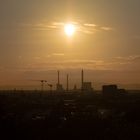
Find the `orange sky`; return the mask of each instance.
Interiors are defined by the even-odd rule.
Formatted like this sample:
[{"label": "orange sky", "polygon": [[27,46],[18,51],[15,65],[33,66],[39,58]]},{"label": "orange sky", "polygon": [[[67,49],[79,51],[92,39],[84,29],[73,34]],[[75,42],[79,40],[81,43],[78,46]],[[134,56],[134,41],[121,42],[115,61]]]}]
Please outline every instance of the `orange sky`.
[{"label": "orange sky", "polygon": [[[49,82],[56,83],[55,70],[61,69],[64,77],[62,81],[65,85],[65,74],[70,72],[74,79],[71,85],[79,83],[80,79],[79,75],[81,68],[85,69],[87,80],[91,81],[98,87],[103,83],[116,83],[122,85],[129,85],[128,88],[139,88],[140,82],[140,29],[139,27],[140,23],[139,10],[140,0],[129,0],[125,1],[121,0],[108,0],[104,1],[100,0],[70,0],[47,0],[39,0],[41,1],[33,0],[9,0],[0,2],[0,78],[0,86],[12,85],[11,86],[35,84],[31,82],[24,82],[28,79],[40,79],[44,78],[49,79]],[[73,23],[77,28],[77,30],[73,37],[69,38],[65,35],[64,30],[65,23],[69,23],[69,22]]]}]

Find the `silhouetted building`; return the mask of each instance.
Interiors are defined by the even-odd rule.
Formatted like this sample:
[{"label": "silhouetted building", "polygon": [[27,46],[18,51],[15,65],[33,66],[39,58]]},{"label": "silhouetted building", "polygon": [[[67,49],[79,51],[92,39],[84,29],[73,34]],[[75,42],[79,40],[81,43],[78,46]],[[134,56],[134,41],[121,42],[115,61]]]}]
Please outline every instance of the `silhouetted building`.
[{"label": "silhouetted building", "polygon": [[59,91],[63,91],[63,87],[61,83],[60,85],[60,73],[61,72],[57,71],[58,75],[58,82],[56,86],[56,90]]},{"label": "silhouetted building", "polygon": [[57,91],[63,91],[63,86],[61,84],[57,84],[56,87]]},{"label": "silhouetted building", "polygon": [[122,95],[126,93],[127,93],[125,89],[118,89],[117,85],[103,85],[102,89],[102,93],[105,95]]},{"label": "silhouetted building", "polygon": [[92,87],[92,83],[90,82],[84,82],[84,72],[82,68],[81,75],[81,90],[84,91],[92,91],[94,89]]},{"label": "silhouetted building", "polygon": [[128,92],[124,89],[118,89],[118,93],[120,94],[124,94]]},{"label": "silhouetted building", "polygon": [[73,90],[76,91],[77,91],[77,86],[75,84]]},{"label": "silhouetted building", "polygon": [[105,95],[114,95],[118,93],[118,90],[117,85],[103,85],[102,89],[102,93]]},{"label": "silhouetted building", "polygon": [[92,83],[90,82],[83,82],[83,91],[92,91],[93,90],[92,87]]}]

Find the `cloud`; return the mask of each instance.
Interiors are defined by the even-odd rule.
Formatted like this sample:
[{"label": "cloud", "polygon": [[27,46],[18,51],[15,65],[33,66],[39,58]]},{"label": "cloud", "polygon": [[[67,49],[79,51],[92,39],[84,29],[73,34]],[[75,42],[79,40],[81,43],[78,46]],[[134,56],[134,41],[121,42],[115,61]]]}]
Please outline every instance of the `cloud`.
[{"label": "cloud", "polygon": [[112,31],[114,29],[110,27],[101,27],[101,30],[108,31]]},{"label": "cloud", "polygon": [[50,28],[54,29],[58,27],[53,25],[48,25],[45,27]]},{"label": "cloud", "polygon": [[80,32],[87,34],[91,34],[95,33],[95,31],[87,29],[79,29],[79,33]]},{"label": "cloud", "polygon": [[[124,70],[132,70],[136,71],[140,70],[139,66],[138,65],[140,61],[140,55],[134,55],[126,57],[120,57],[113,58],[109,60],[101,59],[68,59],[70,60],[63,59],[63,58],[65,54],[63,53],[59,53],[55,52],[51,54],[50,54],[43,59],[37,56],[38,57],[34,57],[35,61],[31,63],[21,66],[5,67],[4,70],[1,66],[0,69],[0,71],[6,71],[6,72],[10,70],[11,72],[15,72],[34,71],[39,71],[52,70],[61,69],[59,70],[68,69],[83,69],[81,68],[92,70],[113,70],[117,71]],[[51,59],[54,57],[58,58],[60,59]],[[139,61],[136,61],[137,60]]]},{"label": "cloud", "polygon": [[140,59],[140,55],[130,55],[132,56],[123,57],[121,56],[115,58],[119,60],[130,61],[139,60]]},{"label": "cloud", "polygon": [[56,26],[64,26],[65,23],[63,22],[53,22],[52,24]]},{"label": "cloud", "polygon": [[91,26],[88,26],[88,27],[83,24],[84,25],[79,25],[77,29],[78,32],[81,32],[85,34],[93,34],[98,31],[97,30],[97,29]]},{"label": "cloud", "polygon": [[[78,33],[79,32],[86,34],[90,34],[88,35],[95,33],[99,31],[111,31],[114,29],[110,27],[102,26],[98,25],[98,26],[94,23],[87,23],[89,22],[84,23],[83,21],[71,21],[70,23],[74,24]],[[50,22],[46,21],[41,23],[27,24],[29,23],[25,24],[22,24],[22,26],[27,27],[33,28],[35,30],[54,30],[58,29],[56,30],[60,29],[61,30],[64,26],[64,25],[68,23],[69,22],[59,21],[52,21]]]},{"label": "cloud", "polygon": [[85,23],[84,26],[91,27],[96,27],[98,25],[87,23]]},{"label": "cloud", "polygon": [[64,56],[64,54],[62,53],[54,53],[51,55],[56,56]]},{"label": "cloud", "polygon": [[[45,59],[41,59],[40,57],[34,57],[35,61],[25,66],[24,64],[24,66],[9,68],[12,69],[15,71],[23,71],[27,70],[34,71],[51,70],[60,69],[67,69],[65,68],[78,69],[85,68],[93,70],[118,70],[123,69],[129,66],[130,68],[132,64],[132,62],[130,60],[138,59],[140,57],[136,56],[130,57],[129,59],[125,59],[122,57],[117,57],[114,59],[107,60],[99,59],[74,59],[68,60],[62,59],[65,54],[63,53],[53,53],[51,54],[47,55]],[[55,60],[50,57],[55,57],[60,59],[55,59]],[[8,67],[7,71],[9,69]]]},{"label": "cloud", "polygon": [[[106,62],[102,60],[92,60],[94,59],[84,60],[74,59],[72,60],[62,60],[62,61],[60,60],[56,61],[58,60],[52,61],[50,62],[49,60],[45,62],[39,62],[33,63],[27,68],[30,70],[36,70],[34,71],[43,70],[48,70],[63,69],[69,68],[72,69],[79,69],[84,68],[96,70],[110,70],[112,65],[117,64],[113,62]],[[58,56],[62,56],[65,54],[51,54],[53,55]]]},{"label": "cloud", "polygon": [[139,71],[140,73],[140,65],[139,67],[140,61],[140,55],[131,55],[129,56],[124,56],[126,57],[120,56],[115,58],[118,63],[120,63],[120,65],[124,65],[126,66],[122,68],[128,70],[132,70]]},{"label": "cloud", "polygon": [[50,58],[54,56],[60,56],[61,57],[65,55],[64,53],[51,53],[53,54],[49,54],[45,57]]}]

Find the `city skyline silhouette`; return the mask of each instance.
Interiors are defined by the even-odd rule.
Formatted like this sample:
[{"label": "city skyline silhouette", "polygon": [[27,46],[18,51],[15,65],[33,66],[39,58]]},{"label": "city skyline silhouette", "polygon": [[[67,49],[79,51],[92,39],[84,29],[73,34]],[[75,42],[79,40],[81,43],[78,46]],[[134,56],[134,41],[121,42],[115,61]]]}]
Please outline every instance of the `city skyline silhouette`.
[{"label": "city skyline silhouette", "polygon": [[135,140],[140,139],[140,26],[140,0],[0,0],[0,139],[5,140],[13,139],[16,140],[69,140]]}]

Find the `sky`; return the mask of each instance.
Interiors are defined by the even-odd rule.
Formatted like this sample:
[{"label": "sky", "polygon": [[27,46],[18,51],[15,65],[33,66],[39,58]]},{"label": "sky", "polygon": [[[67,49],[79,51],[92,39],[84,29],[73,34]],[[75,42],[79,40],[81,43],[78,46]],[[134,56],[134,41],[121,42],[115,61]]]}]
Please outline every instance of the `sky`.
[{"label": "sky", "polygon": [[[101,88],[101,84],[117,84],[125,88],[134,89],[140,89],[140,15],[139,17],[140,9],[140,0],[11,0],[1,0],[0,3],[0,87],[19,87],[23,85],[29,86],[34,85],[39,85],[39,83],[32,82],[31,79],[47,79],[51,83],[56,84],[57,75],[56,71],[60,69],[62,78],[61,82],[65,85],[66,74],[69,73],[71,78],[71,87],[75,84],[79,85],[80,81],[80,73],[81,69],[85,69],[85,81],[92,81],[95,88]],[[77,28],[75,34],[69,39],[64,32],[64,27],[66,23],[73,23]]]}]

